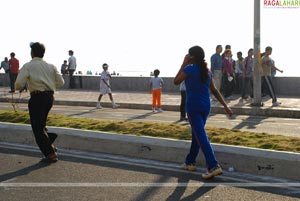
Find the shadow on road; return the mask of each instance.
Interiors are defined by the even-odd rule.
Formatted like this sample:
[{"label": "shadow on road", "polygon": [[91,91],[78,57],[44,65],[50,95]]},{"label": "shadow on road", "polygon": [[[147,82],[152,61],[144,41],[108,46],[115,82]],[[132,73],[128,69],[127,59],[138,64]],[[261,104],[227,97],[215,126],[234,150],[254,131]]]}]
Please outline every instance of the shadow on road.
[{"label": "shadow on road", "polygon": [[[261,117],[253,116],[249,116],[240,123],[231,129],[235,129],[237,130],[245,128],[250,129],[254,129],[252,130],[256,129],[257,125],[258,125],[264,120],[268,118],[269,117]],[[234,118],[236,117],[231,117]]]},{"label": "shadow on road", "polygon": [[154,112],[149,112],[141,115],[131,116],[131,117],[126,119],[125,121],[131,121],[141,119],[146,119],[148,117],[157,114]]},{"label": "shadow on road", "polygon": [[76,116],[74,117],[78,116],[82,116],[82,115],[94,113],[95,112],[100,110],[95,108],[93,109],[91,109],[87,111],[76,113],[68,115],[66,116]]}]

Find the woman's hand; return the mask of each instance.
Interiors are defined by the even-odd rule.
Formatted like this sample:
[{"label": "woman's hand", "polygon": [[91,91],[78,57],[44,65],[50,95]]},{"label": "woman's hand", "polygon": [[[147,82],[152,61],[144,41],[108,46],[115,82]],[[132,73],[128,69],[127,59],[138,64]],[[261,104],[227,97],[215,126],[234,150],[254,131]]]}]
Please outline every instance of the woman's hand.
[{"label": "woman's hand", "polygon": [[184,60],[181,67],[182,68],[186,66],[187,66],[187,65],[192,63],[192,58],[188,53],[184,58]]},{"label": "woman's hand", "polygon": [[225,110],[229,117],[231,117],[233,114],[232,110],[230,109],[232,108],[226,107],[225,106]]}]

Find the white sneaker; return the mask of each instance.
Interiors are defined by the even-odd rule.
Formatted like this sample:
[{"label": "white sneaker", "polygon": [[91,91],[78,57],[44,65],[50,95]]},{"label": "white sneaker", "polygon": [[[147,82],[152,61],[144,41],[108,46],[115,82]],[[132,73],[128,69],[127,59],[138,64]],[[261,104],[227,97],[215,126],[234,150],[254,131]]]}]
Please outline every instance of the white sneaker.
[{"label": "white sneaker", "polygon": [[113,104],[112,107],[114,109],[119,108],[121,106],[117,104]]},{"label": "white sneaker", "polygon": [[164,111],[160,108],[158,108],[157,110],[158,112],[162,112]]},{"label": "white sneaker", "polygon": [[275,101],[277,102],[272,103],[273,106],[277,106],[281,105],[281,102]]},{"label": "white sneaker", "polygon": [[220,165],[216,165],[216,166],[207,171],[206,173],[202,174],[202,178],[205,179],[210,179],[214,177],[223,173],[222,169]]},{"label": "white sneaker", "polygon": [[195,164],[190,164],[188,165],[185,163],[181,165],[181,168],[184,170],[192,171],[196,171],[197,169]]},{"label": "white sneaker", "polygon": [[152,111],[152,112],[156,112],[155,108],[153,106]]},{"label": "white sneaker", "polygon": [[103,108],[102,107],[100,104],[100,102],[97,102],[96,108],[99,109]]}]

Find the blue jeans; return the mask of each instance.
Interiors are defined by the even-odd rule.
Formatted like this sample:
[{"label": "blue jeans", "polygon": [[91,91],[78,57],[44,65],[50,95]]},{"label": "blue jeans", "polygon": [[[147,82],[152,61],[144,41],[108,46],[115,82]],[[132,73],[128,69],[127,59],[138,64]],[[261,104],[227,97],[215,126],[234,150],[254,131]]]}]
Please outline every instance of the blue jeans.
[{"label": "blue jeans", "polygon": [[200,147],[204,155],[206,161],[206,165],[208,169],[212,168],[218,164],[218,162],[215,157],[212,147],[206,133],[205,129],[205,125],[209,112],[188,112],[188,118],[191,125],[192,131],[192,141],[189,154],[186,157],[185,163],[188,164],[195,163]]}]

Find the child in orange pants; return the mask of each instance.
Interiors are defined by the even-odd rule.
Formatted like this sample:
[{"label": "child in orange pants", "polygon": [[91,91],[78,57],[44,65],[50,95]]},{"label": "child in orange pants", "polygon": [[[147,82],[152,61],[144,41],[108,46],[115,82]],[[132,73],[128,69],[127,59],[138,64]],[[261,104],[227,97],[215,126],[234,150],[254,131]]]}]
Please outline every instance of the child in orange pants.
[{"label": "child in orange pants", "polygon": [[161,89],[164,83],[162,78],[158,77],[158,76],[160,72],[157,68],[155,71],[154,69],[154,77],[151,78],[149,82],[150,93],[152,93],[152,111],[155,112],[157,108],[158,113],[159,112],[163,112],[163,110],[161,108]]}]

